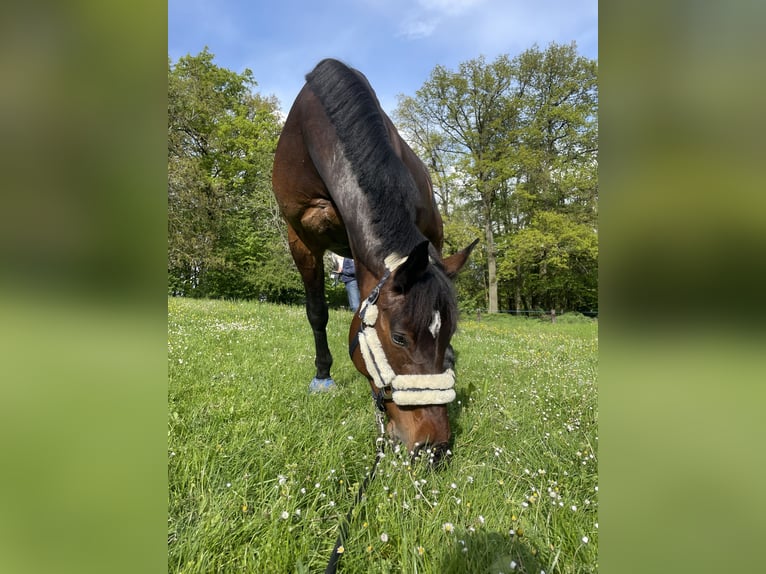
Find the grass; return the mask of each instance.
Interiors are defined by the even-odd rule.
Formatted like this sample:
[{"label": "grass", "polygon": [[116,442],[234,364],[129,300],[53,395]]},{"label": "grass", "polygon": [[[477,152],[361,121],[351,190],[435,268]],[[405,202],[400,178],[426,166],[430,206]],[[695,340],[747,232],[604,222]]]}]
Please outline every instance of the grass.
[{"label": "grass", "polygon": [[[168,568],[170,572],[323,572],[343,519],[375,457],[376,425],[369,387],[347,358],[346,341],[350,312],[331,310],[328,335],[335,360],[333,375],[339,388],[331,393],[308,395],[307,386],[313,375],[313,341],[303,308],[252,302],[168,300],[169,456]],[[363,500],[354,511],[338,572],[467,573],[596,573],[598,537],[597,323],[589,320],[551,324],[539,320],[502,316],[484,316],[481,321],[466,317],[452,341],[458,354],[457,400],[449,406],[455,444],[450,466],[435,473],[388,450]]]}]

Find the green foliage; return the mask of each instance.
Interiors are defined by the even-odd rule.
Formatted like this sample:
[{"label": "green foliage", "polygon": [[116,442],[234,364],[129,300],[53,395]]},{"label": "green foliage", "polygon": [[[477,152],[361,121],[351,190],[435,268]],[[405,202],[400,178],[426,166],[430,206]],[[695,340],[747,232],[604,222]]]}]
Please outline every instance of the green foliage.
[{"label": "green foliage", "polygon": [[587,225],[577,223],[565,214],[544,211],[536,214],[529,226],[514,233],[504,236],[498,244],[498,252],[502,254],[498,268],[498,274],[505,284],[511,285],[515,282],[524,281],[525,297],[529,302],[529,308],[558,309],[597,309],[597,283],[598,241],[593,229]]},{"label": "green foliage", "polygon": [[[331,310],[327,337],[336,359],[333,372],[338,388],[329,394],[309,395],[306,388],[314,372],[312,335],[303,308],[255,302],[199,301],[171,297],[168,302],[168,572],[294,572],[323,571],[340,526],[374,458],[376,429],[369,387],[346,357],[350,312]],[[597,323],[556,324],[499,315],[461,322],[453,341],[458,357],[457,400],[448,406],[455,439],[451,464],[438,472],[410,465],[408,458],[389,449],[363,499],[353,513],[340,569],[347,573],[386,572],[510,572],[514,560],[517,572],[585,573],[598,571],[598,472]]]},{"label": "green foliage", "polygon": [[562,315],[556,316],[556,322],[566,324],[577,324],[590,323],[595,321],[596,319],[589,317],[575,311],[573,312],[568,312]]},{"label": "green foliage", "polygon": [[270,175],[276,143],[281,129],[276,100],[252,93],[256,83],[249,69],[240,74],[215,65],[212,54],[206,49],[196,56],[185,56],[168,67],[168,252],[169,290],[171,294],[204,297],[266,298],[284,301],[295,300],[303,290],[287,250],[284,227],[271,191]]},{"label": "green foliage", "polygon": [[[438,65],[414,97],[401,97],[396,115],[401,128],[419,153],[428,160],[437,195],[454,228],[459,228],[458,220],[483,233],[483,277],[469,280],[474,290],[466,289],[466,281],[458,288],[469,293],[468,300],[492,312],[504,307],[511,309],[533,308],[539,305],[562,305],[565,310],[585,306],[596,310],[596,270],[594,252],[597,223],[597,63],[578,55],[575,46],[553,44],[543,51],[535,46],[512,59],[504,55],[489,63],[482,57],[462,63],[455,72]],[[572,224],[561,221],[546,226],[538,214],[559,214]],[[541,241],[557,249],[534,247]]]},{"label": "green foliage", "polygon": [[[458,296],[458,304],[460,309],[469,312],[486,307],[486,291],[484,287],[485,281],[486,254],[480,242],[474,249],[469,259],[454,281]],[[481,235],[481,230],[467,222],[466,218],[443,216],[445,241],[444,252],[446,256],[463,249]]]}]

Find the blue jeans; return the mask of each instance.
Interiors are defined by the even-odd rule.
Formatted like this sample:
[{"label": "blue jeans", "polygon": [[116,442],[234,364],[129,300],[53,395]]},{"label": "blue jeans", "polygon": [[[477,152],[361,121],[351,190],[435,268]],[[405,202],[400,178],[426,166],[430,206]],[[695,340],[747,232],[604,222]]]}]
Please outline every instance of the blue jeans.
[{"label": "blue jeans", "polygon": [[345,283],[345,286],[348,298],[349,304],[349,308],[355,313],[359,307],[360,303],[360,294],[357,282],[355,279]]}]

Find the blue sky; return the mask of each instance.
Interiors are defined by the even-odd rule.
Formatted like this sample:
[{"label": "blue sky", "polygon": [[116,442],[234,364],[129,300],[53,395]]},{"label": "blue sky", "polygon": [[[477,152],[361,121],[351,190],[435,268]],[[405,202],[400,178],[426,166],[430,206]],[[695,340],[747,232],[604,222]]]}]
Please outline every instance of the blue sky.
[{"label": "blue sky", "polygon": [[216,64],[238,72],[250,67],[258,84],[257,91],[264,95],[276,95],[286,113],[303,84],[305,75],[323,57],[335,57],[362,71],[369,79],[385,110],[390,113],[396,106],[398,94],[414,95],[437,64],[454,70],[459,63],[483,55],[490,61],[501,54],[517,55],[536,43],[542,50],[551,42],[565,43],[576,42],[580,53],[589,58],[597,58],[597,0],[397,0],[272,0],[268,1],[226,0],[168,0],[168,53],[174,63],[180,56],[199,53],[206,45],[214,55]]}]

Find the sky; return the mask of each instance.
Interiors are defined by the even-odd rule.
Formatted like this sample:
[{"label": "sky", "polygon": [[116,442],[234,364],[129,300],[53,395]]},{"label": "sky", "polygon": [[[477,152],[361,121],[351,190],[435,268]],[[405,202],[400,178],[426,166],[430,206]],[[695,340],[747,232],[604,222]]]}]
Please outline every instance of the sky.
[{"label": "sky", "polygon": [[303,84],[305,75],[324,57],[337,58],[358,69],[367,76],[383,107],[390,115],[396,107],[398,94],[413,95],[427,80],[432,70],[439,64],[453,70],[461,63],[483,55],[490,62],[503,53],[513,57],[536,44],[542,50],[552,42],[568,44],[574,41],[581,55],[594,59],[598,58],[597,0],[397,0],[176,0],[168,0],[168,54],[173,63],[186,54],[197,55],[206,45],[215,58],[215,64],[237,72],[250,68],[258,84],[256,91],[265,96],[274,95],[279,99],[282,111],[287,112]]}]

